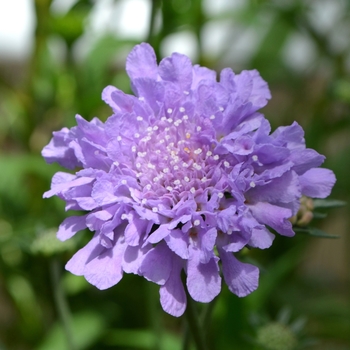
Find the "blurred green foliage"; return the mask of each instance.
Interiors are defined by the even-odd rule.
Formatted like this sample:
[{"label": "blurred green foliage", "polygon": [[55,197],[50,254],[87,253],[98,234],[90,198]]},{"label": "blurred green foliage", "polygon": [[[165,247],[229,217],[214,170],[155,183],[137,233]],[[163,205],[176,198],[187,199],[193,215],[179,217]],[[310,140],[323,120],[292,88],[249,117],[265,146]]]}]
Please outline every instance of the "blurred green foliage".
[{"label": "blurred green foliage", "polygon": [[[261,0],[231,1],[238,4],[218,13],[208,11],[209,0],[153,0],[149,29],[145,38],[122,38],[110,31],[93,39],[86,54],[79,54],[79,42],[88,32],[89,17],[98,2],[90,0],[79,0],[64,14],[53,13],[50,0],[33,0],[36,16],[34,47],[30,58],[17,64],[0,60],[0,340],[0,350],[166,349],[176,350],[182,347],[183,320],[174,318],[162,312],[158,299],[158,288],[136,276],[126,275],[116,288],[99,292],[81,277],[73,276],[64,271],[64,263],[89,238],[90,232],[80,233],[73,241],[61,243],[53,235],[65,216],[63,203],[56,198],[43,200],[42,195],[50,186],[50,178],[60,167],[46,165],[39,152],[48,143],[52,131],[75,124],[74,116],[77,112],[87,119],[98,116],[104,121],[110,112],[100,99],[102,88],[112,84],[129,93],[129,82],[124,70],[124,59],[132,46],[142,40],[150,41],[160,59],[164,40],[171,34],[190,31],[197,41],[197,62],[218,70],[229,65],[235,70],[257,68],[270,86],[273,98],[264,111],[274,127],[297,120],[306,130],[307,144],[327,156],[326,166],[334,170],[338,179],[332,197],[349,202],[350,188],[350,41],[340,46],[338,36],[350,34],[350,2],[343,0],[293,0],[277,1]],[[260,288],[247,298],[240,299],[230,293],[225,286],[215,305],[207,336],[210,349],[280,349],[350,350],[349,248],[349,208],[331,211],[329,216],[316,226],[340,237],[340,243],[321,243],[314,238],[299,234],[293,239],[277,237],[273,247],[267,251],[251,251],[244,257],[261,268]],[[292,39],[303,38],[314,54],[307,64],[297,65],[287,49]],[[206,29],[218,26],[224,22],[228,27],[224,44],[217,53],[204,48],[212,45],[204,35]],[[332,28],[321,29],[314,24],[318,22],[317,2],[326,8],[331,2],[339,12]],[[246,32],[256,39],[245,58],[235,60],[232,48]],[[313,254],[315,245],[328,254]],[[299,57],[307,55],[305,46],[300,46]]]}]

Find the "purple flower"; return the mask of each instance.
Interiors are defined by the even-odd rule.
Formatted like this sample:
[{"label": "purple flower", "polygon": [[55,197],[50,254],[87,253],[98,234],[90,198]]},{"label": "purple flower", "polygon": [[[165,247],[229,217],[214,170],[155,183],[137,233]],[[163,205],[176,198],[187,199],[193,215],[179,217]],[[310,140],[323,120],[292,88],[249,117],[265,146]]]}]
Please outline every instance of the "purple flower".
[{"label": "purple flower", "polygon": [[319,198],[328,196],[336,180],[331,170],[319,168],[325,157],[305,147],[304,132],[297,123],[279,128],[271,134],[269,122],[257,111],[266,105],[271,96],[267,84],[254,69],[236,75],[228,68],[221,71],[219,83],[214,71],[192,64],[188,57],[177,53],[162,60],[158,67],[154,52],[150,45],[144,43],[135,47],[128,56],[126,66],[135,96],[126,94],[112,86],[106,87],[101,96],[114,112],[104,124],[96,118],[89,122],[77,115],[77,127],[54,132],[52,141],[43,149],[42,154],[48,163],[56,162],[68,169],[79,169],[74,174],[59,172],[53,176],[51,189],[43,197],[56,195],[65,201],[67,210],[85,210],[86,215],[69,217],[60,225],[57,235],[60,240],[66,240],[85,228],[95,232],[89,243],[77,252],[66,265],[66,269],[77,275],[82,275],[99,289],[106,289],[118,283],[125,272],[137,274],[160,285],[160,299],[163,309],[171,315],[181,316],[186,307],[186,295],[181,279],[181,270],[185,271],[187,289],[193,299],[200,302],[209,302],[219,294],[221,287],[221,273],[230,290],[241,298],[257,289],[259,272],[257,267],[239,261],[234,254],[246,246],[263,249],[271,246],[274,236],[267,227],[285,236],[294,236],[290,218],[297,213],[302,195]]}]

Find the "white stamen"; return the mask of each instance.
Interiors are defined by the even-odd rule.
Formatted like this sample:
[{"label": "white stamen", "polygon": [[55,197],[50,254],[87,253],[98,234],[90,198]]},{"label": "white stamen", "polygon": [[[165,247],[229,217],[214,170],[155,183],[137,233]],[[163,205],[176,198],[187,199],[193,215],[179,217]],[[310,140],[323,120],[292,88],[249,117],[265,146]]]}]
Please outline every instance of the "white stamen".
[{"label": "white stamen", "polygon": [[161,120],[162,121],[166,121],[167,118],[165,116],[161,117],[160,121]]},{"label": "white stamen", "polygon": [[127,218],[127,214],[123,213],[121,216],[122,221],[123,220],[126,220]]},{"label": "white stamen", "polygon": [[149,169],[155,169],[155,165],[151,163],[148,163],[147,166]]},{"label": "white stamen", "polygon": [[117,136],[117,141],[121,141],[122,140],[121,136]]},{"label": "white stamen", "polygon": [[193,195],[195,192],[195,188],[193,186],[190,190],[190,191]]},{"label": "white stamen", "polygon": [[149,126],[149,128],[148,126],[146,130],[149,132],[150,132],[152,131],[152,127]]},{"label": "white stamen", "polygon": [[176,164],[173,168],[175,171],[179,169],[179,166],[177,165]]},{"label": "white stamen", "polygon": [[188,118],[188,115],[184,115],[183,118],[184,120],[188,120],[189,116]]},{"label": "white stamen", "polygon": [[218,198],[220,198],[220,199],[224,197],[224,194],[221,192],[218,193]]},{"label": "white stamen", "polygon": [[149,184],[148,184],[144,187],[148,190],[152,189],[151,188],[151,185]]},{"label": "white stamen", "polygon": [[169,172],[169,168],[164,168],[163,171],[164,173],[168,173]]},{"label": "white stamen", "polygon": [[201,131],[202,127],[201,129],[201,126],[197,126],[196,129],[198,132]]},{"label": "white stamen", "polygon": [[179,110],[180,112],[184,112],[185,110],[185,108],[184,107],[180,107]]},{"label": "white stamen", "polygon": [[153,128],[154,131],[158,130],[158,126],[156,124]]},{"label": "white stamen", "polygon": [[142,96],[138,98],[140,101],[144,101],[144,96],[143,98]]},{"label": "white stamen", "polygon": [[224,109],[223,107],[219,107],[219,109],[221,112],[225,110]]},{"label": "white stamen", "polygon": [[201,170],[202,168],[199,164],[195,163],[194,162],[193,167],[197,170]]},{"label": "white stamen", "polygon": [[113,161],[115,162],[113,163],[115,166],[119,166],[121,164],[117,161]]},{"label": "white stamen", "polygon": [[224,161],[224,166],[228,168],[229,166],[230,168],[230,163],[226,161]]},{"label": "white stamen", "polygon": [[216,160],[220,159],[219,158],[219,155],[214,155],[213,159]]},{"label": "white stamen", "polygon": [[144,197],[141,201],[142,204],[146,204],[147,202],[147,201]]},{"label": "white stamen", "polygon": [[133,151],[131,152],[136,152],[136,146],[132,146],[131,150]]},{"label": "white stamen", "polygon": [[215,115],[211,115],[209,118],[210,120],[214,120],[215,119]]},{"label": "white stamen", "polygon": [[188,182],[191,180],[186,176],[185,175],[184,179],[187,183]]},{"label": "white stamen", "polygon": [[171,118],[169,118],[167,119],[168,123],[172,123],[173,121],[173,119]]},{"label": "white stamen", "polygon": [[169,186],[168,186],[165,188],[169,191],[172,191],[173,189],[173,187]]},{"label": "white stamen", "polygon": [[97,150],[95,151],[94,152],[94,153],[96,156],[100,154],[101,153]]},{"label": "white stamen", "polygon": [[188,91],[184,91],[183,92],[185,95],[189,95],[189,92]]},{"label": "white stamen", "polygon": [[212,152],[211,151],[207,151],[206,156],[207,154],[207,158],[208,157],[212,155]]},{"label": "white stamen", "polygon": [[157,207],[153,207],[152,210],[154,213],[158,212],[158,208]]},{"label": "white stamen", "polygon": [[196,219],[198,220],[195,220],[193,224],[195,225],[193,226],[199,226],[200,224],[200,220]]},{"label": "white stamen", "polygon": [[126,183],[128,182],[124,179],[120,182],[124,185],[128,184]]},{"label": "white stamen", "polygon": [[182,162],[182,166],[185,168],[189,167],[189,165],[188,164],[184,162],[183,164]]},{"label": "white stamen", "polygon": [[140,134],[139,133],[135,133],[134,136],[135,138],[139,138],[140,136]]},{"label": "white stamen", "polygon": [[201,180],[201,182],[203,182],[207,181],[207,178],[205,177],[204,176]]},{"label": "white stamen", "polygon": [[250,183],[250,187],[254,188],[256,186],[255,182],[251,181]]},{"label": "white stamen", "polygon": [[181,181],[177,179],[177,180],[174,181],[175,186],[176,185],[180,185]]},{"label": "white stamen", "polygon": [[159,177],[154,177],[153,180],[153,182],[158,182],[159,181]]},{"label": "white stamen", "polygon": [[253,155],[252,158],[252,160],[256,162],[257,160],[258,162],[258,156],[257,155]]},{"label": "white stamen", "polygon": [[171,114],[173,111],[171,108],[168,108],[167,111],[167,113]]},{"label": "white stamen", "polygon": [[198,154],[197,155],[201,153],[202,153],[202,149],[200,148],[196,149],[194,152],[194,154]]},{"label": "white stamen", "polygon": [[137,116],[137,118],[135,118],[139,121],[142,121],[143,119],[143,117],[141,116]]}]

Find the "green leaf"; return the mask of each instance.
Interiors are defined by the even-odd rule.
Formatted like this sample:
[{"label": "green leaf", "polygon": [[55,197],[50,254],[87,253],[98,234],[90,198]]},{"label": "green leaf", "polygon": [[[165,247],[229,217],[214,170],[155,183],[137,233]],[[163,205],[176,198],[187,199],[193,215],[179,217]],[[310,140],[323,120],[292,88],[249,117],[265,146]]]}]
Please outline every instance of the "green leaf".
[{"label": "green leaf", "polygon": [[[123,347],[142,349],[154,349],[157,341],[156,336],[149,330],[139,330],[117,329],[112,331],[105,337],[106,341],[109,345]],[[159,341],[161,349],[173,350],[177,350],[181,349],[181,340],[177,337],[170,333],[166,332],[162,334],[162,335]]]},{"label": "green leaf", "polygon": [[327,217],[327,213],[315,212],[314,210],[313,214],[313,218],[316,219],[323,219]]},{"label": "green leaf", "polygon": [[347,203],[347,202],[339,200],[325,199],[315,199],[313,200],[314,208],[328,208],[341,207],[346,205]]},{"label": "green leaf", "polygon": [[333,238],[338,238],[341,236],[335,235],[331,235],[319,229],[313,227],[303,228],[297,228],[299,227],[293,229],[297,233],[301,233],[309,235],[315,237],[324,238],[328,238],[335,239]]},{"label": "green leaf", "polygon": [[[74,336],[74,342],[75,350],[81,350],[89,348],[100,336],[105,329],[105,325],[103,320],[103,316],[95,312],[87,311],[73,315],[72,320],[72,333]],[[57,322],[51,329],[41,345],[36,350],[67,350],[67,345],[65,335],[61,324]]]}]

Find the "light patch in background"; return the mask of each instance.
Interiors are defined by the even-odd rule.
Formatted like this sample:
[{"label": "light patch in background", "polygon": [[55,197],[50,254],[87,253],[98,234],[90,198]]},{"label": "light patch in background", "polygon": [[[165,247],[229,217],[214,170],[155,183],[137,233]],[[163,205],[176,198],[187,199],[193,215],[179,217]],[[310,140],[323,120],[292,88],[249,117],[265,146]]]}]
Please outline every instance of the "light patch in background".
[{"label": "light patch in background", "polygon": [[231,10],[232,11],[242,7],[246,4],[246,0],[203,0],[202,2],[203,6],[203,10],[204,12],[208,17],[217,15],[222,14],[226,12]]},{"label": "light patch in background", "polygon": [[283,59],[288,66],[295,70],[300,72],[310,68],[315,61],[317,55],[317,51],[312,40],[309,39],[305,36],[299,33],[295,33],[290,36],[285,45],[282,51],[282,55]]},{"label": "light patch in background", "polygon": [[78,0],[54,0],[51,6],[51,9],[53,13],[61,14],[62,15],[68,12],[71,8],[77,1]]},{"label": "light patch in background", "polygon": [[336,23],[338,23],[347,11],[345,5],[345,1],[339,0],[320,0],[318,1],[313,1],[310,3],[309,19],[312,25],[319,33],[324,34],[328,32],[333,28]]},{"label": "light patch in background", "polygon": [[205,24],[202,29],[201,36],[203,50],[204,56],[211,57],[215,58],[222,54],[229,40],[230,33],[233,31],[232,24],[230,20],[224,21],[210,21]]},{"label": "light patch in background", "polygon": [[92,11],[89,20],[89,26],[96,34],[102,34],[107,32],[116,34],[119,38],[132,38],[141,40],[146,38],[148,32],[148,28],[151,12],[150,2],[146,0],[122,0],[115,2],[112,0],[101,0],[97,2]]},{"label": "light patch in background", "polygon": [[15,57],[19,59],[26,58],[31,52],[33,41],[35,21],[34,8],[32,0],[0,0],[0,58],[11,58]]},{"label": "light patch in background", "polygon": [[174,52],[182,53],[186,55],[194,62],[198,59],[198,52],[197,41],[195,36],[193,32],[187,31],[183,31],[176,33],[168,35],[162,42],[160,49],[162,57],[169,56]]}]

